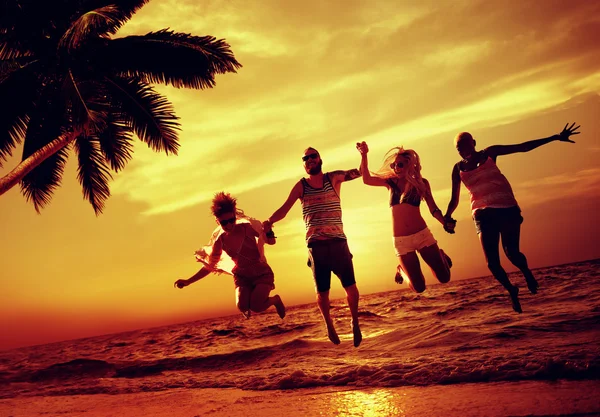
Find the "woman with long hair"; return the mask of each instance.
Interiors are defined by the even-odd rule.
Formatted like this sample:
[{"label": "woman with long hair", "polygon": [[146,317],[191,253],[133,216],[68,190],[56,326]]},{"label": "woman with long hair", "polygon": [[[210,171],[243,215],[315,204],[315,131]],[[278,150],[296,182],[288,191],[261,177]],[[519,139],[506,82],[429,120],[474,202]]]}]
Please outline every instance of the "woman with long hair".
[{"label": "woman with long hair", "polygon": [[421,256],[424,262],[428,264],[437,280],[442,283],[447,283],[450,279],[451,259],[439,248],[420,211],[420,203],[424,199],[433,217],[443,225],[445,221],[441,211],[436,204],[432,195],[429,182],[421,176],[421,167],[419,155],[413,150],[395,146],[386,153],[383,164],[377,172],[371,173],[368,167],[368,145],[363,142],[357,144],[357,148],[361,154],[361,170],[363,181],[366,185],[384,187],[389,190],[389,204],[392,212],[393,232],[393,242],[396,254],[399,262],[396,275],[396,282],[402,283],[404,278],[409,281],[409,285],[415,292],[420,293],[426,289],[425,279],[422,272],[417,251]]}]

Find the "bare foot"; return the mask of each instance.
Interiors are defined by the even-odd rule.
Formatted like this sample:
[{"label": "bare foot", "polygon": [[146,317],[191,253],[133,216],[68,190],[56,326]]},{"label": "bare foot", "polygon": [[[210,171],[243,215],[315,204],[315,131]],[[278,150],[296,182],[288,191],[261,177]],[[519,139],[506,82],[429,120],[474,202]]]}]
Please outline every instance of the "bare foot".
[{"label": "bare foot", "polygon": [[509,291],[510,299],[511,297],[512,306],[513,310],[518,313],[522,313],[522,309],[518,298],[519,291],[518,287],[514,286],[513,285],[513,289]]},{"label": "bare foot", "polygon": [[334,327],[333,328],[333,324],[329,325],[327,325],[328,336],[331,342],[335,344],[335,345],[339,345],[341,343],[338,335]]},{"label": "bare foot", "polygon": [[526,280],[527,286],[531,294],[536,294],[539,287],[539,285],[536,279],[535,279],[532,274],[530,277],[526,277]]},{"label": "bare foot", "polygon": [[362,340],[362,334],[360,328],[358,324],[355,325],[353,321],[352,323],[352,329],[353,333],[354,347],[358,347],[361,344]]},{"label": "bare foot", "polygon": [[286,314],[286,310],[284,305],[279,295],[275,295],[274,298],[275,298],[274,305],[276,309],[277,313],[282,320],[284,318]]}]

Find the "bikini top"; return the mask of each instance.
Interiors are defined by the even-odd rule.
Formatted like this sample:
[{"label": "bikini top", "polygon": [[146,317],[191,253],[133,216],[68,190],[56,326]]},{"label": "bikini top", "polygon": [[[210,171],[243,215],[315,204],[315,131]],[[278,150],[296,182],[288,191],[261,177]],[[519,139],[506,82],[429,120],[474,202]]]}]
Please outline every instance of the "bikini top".
[{"label": "bikini top", "polygon": [[385,184],[388,184],[390,191],[390,202],[389,200],[390,207],[400,204],[408,204],[419,208],[421,202],[421,198],[416,189],[412,188],[408,194],[404,195],[396,183],[393,179],[387,179]]}]

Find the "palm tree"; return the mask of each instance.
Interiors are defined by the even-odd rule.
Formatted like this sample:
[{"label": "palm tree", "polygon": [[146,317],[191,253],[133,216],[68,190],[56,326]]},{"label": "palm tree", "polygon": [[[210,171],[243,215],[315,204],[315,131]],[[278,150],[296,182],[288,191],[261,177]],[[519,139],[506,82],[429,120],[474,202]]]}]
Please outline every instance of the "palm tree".
[{"label": "palm tree", "polygon": [[165,29],[140,36],[112,38],[119,28],[150,0],[3,0],[0,6],[0,98],[4,103],[0,118],[0,168],[18,144],[23,143],[22,162],[0,180],[0,195],[20,182],[22,191],[28,201],[32,201],[37,212],[50,201],[53,192],[60,184],[69,149],[73,147],[78,155],[78,179],[82,186],[84,197],[91,203],[96,215],[100,214],[109,195],[110,169],[119,172],[132,157],[132,142],[134,134],[154,150],[177,154],[179,124],[171,103],[152,88],[151,84],[160,83],[177,87],[200,89],[214,87],[216,74],[234,72],[242,66],[235,58],[228,44],[211,36],[194,36]]}]

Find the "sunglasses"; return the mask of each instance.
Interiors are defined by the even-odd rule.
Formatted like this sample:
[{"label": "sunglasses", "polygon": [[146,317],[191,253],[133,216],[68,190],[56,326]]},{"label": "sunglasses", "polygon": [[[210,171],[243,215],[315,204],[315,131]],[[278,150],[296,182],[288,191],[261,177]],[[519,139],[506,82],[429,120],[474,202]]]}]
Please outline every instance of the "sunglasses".
[{"label": "sunglasses", "polygon": [[226,226],[228,224],[234,224],[236,222],[236,218],[235,217],[231,217],[233,218],[223,220],[219,220],[220,225],[222,226]]},{"label": "sunglasses", "polygon": [[315,159],[319,157],[318,153],[313,153],[306,155],[302,157],[302,160],[305,162],[309,160],[310,159]]},{"label": "sunglasses", "polygon": [[393,170],[396,166],[398,168],[402,168],[404,167],[404,163],[402,162],[396,162],[398,163],[393,163],[392,162],[391,167]]}]

